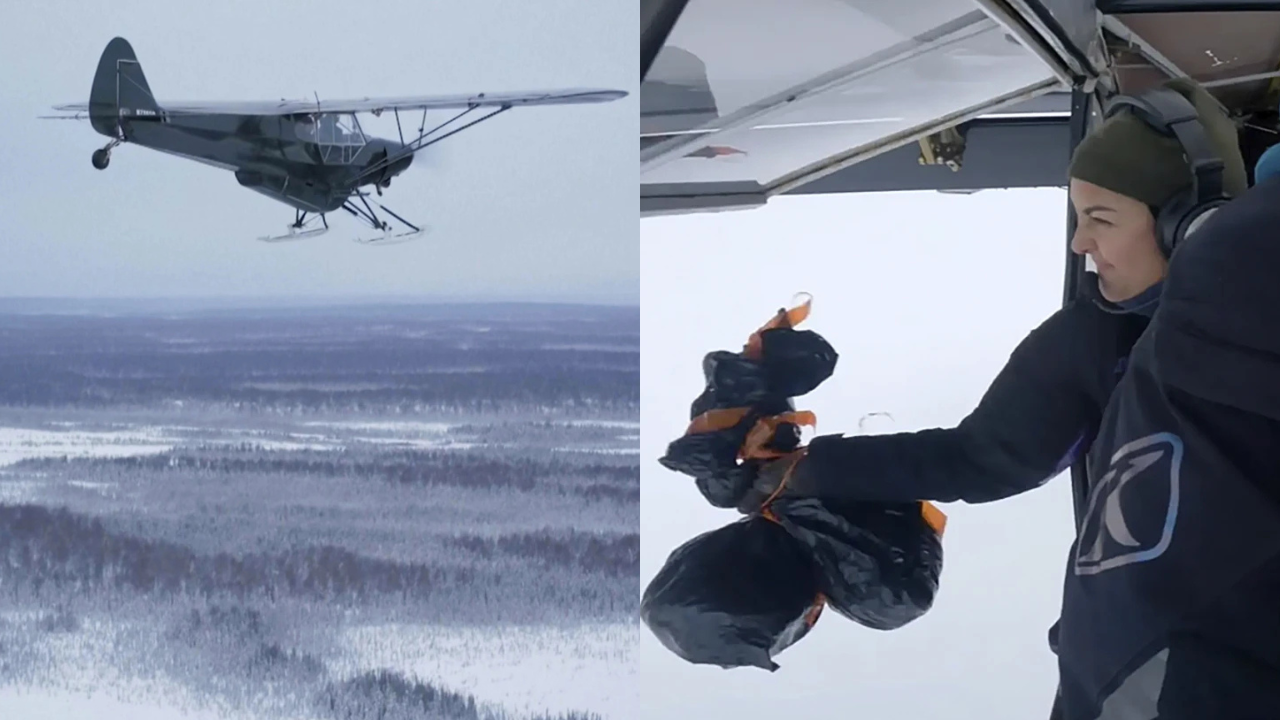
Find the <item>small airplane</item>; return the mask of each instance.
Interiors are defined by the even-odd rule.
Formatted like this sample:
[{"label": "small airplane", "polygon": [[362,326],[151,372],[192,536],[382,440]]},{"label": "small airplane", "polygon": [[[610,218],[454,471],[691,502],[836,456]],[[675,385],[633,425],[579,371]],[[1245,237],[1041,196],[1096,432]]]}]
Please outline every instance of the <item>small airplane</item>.
[{"label": "small airplane", "polygon": [[[156,101],[129,42],[117,36],[103,50],[92,85],[88,104],[60,104],[52,109],[73,115],[40,116],[47,119],[88,119],[94,130],[112,140],[92,154],[92,165],[101,171],[109,165],[112,149],[126,142],[233,171],[239,184],[295,208],[295,219],[284,235],[257,238],[266,242],[295,240],[328,232],[327,213],[343,209],[382,235],[356,242],[384,244],[407,241],[425,231],[374,200],[381,210],[408,228],[396,233],[370,206],[368,186],[378,195],[410,166],[417,152],[517,106],[603,103],[627,97],[626,91],[587,88],[509,93],[424,97],[188,103]],[[366,112],[378,117],[387,110],[395,114],[400,141],[366,136],[356,115]],[[406,142],[399,112],[422,110],[417,136]],[[426,130],[427,110],[457,110],[449,119]],[[454,125],[470,115],[466,123]]]}]

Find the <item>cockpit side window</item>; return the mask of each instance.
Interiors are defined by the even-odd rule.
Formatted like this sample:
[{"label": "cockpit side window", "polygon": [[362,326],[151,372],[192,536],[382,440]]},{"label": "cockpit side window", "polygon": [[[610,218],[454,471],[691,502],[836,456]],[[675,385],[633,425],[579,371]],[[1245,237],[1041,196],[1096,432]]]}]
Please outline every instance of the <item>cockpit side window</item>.
[{"label": "cockpit side window", "polygon": [[354,113],[318,113],[300,117],[296,120],[295,129],[298,139],[319,145],[321,157],[327,162],[351,163],[367,141]]}]

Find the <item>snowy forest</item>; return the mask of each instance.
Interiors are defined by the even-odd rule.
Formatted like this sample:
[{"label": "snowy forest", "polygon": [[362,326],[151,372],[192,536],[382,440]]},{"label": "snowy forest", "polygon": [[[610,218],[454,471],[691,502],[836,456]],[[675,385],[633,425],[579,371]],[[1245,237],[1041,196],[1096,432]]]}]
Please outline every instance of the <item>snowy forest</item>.
[{"label": "snowy forest", "polygon": [[8,693],[111,694],[152,707],[202,708],[242,718],[533,720],[603,718],[627,704],[639,571],[639,325],[637,308],[516,305],[422,306],[73,313],[0,310],[0,706]]}]

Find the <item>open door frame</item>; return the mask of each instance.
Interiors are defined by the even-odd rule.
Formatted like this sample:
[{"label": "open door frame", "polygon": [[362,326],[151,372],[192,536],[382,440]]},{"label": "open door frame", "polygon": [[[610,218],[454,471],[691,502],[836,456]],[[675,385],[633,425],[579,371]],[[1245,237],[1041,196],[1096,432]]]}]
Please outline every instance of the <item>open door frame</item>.
[{"label": "open door frame", "polygon": [[[1079,298],[1086,271],[1085,259],[1071,251],[1070,244],[1077,226],[1075,214],[1068,199],[1066,230],[1066,253],[1063,304],[1066,305]],[[1095,99],[1094,95],[1077,88],[1071,93],[1071,113],[1069,121],[1070,138],[1068,152],[1068,158],[1089,131]],[[1088,496],[1088,482],[1084,460],[1077,460],[1070,468],[1075,523],[1078,531]]]}]

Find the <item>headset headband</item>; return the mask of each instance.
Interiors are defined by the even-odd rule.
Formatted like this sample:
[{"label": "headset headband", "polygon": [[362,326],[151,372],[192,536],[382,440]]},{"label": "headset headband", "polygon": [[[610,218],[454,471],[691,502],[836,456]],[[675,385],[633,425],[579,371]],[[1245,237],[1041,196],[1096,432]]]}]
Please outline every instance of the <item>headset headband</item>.
[{"label": "headset headband", "polygon": [[1106,117],[1110,117],[1123,110],[1129,110],[1158,132],[1178,140],[1188,160],[1192,174],[1191,196],[1197,205],[1225,197],[1223,175],[1224,163],[1215,151],[1199,118],[1194,104],[1181,94],[1169,88],[1156,88],[1135,96],[1123,95],[1115,97],[1108,106]]}]

